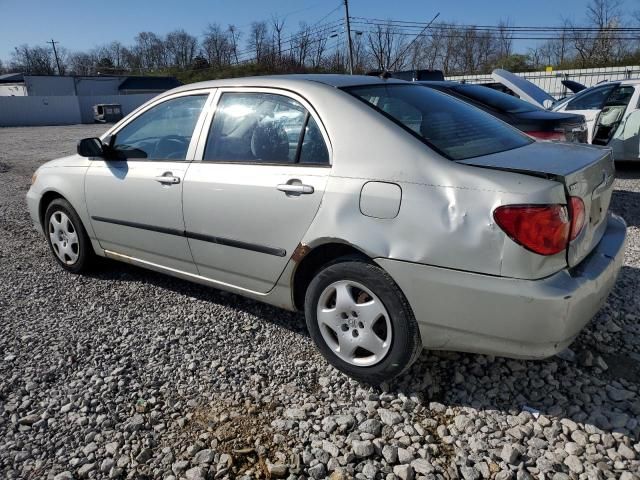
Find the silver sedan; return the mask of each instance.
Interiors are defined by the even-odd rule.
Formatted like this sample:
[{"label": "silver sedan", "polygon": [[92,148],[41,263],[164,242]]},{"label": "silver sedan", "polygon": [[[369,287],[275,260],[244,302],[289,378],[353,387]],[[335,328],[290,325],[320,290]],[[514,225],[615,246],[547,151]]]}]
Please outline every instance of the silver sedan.
[{"label": "silver sedan", "polygon": [[73,273],[85,271],[96,254],[226,290],[287,309],[304,311],[310,335],[331,364],[357,379],[377,383],[404,372],[423,349],[447,349],[524,358],[548,357],[568,346],[599,309],[614,283],[623,259],[626,231],[624,221],[608,212],[615,173],[610,151],[595,147],[537,142],[484,112],[437,91],[396,80],[354,76],[318,75],[234,79],[187,85],[158,96],[115,125],[103,137],[79,141],[77,154],[47,163],[36,171],[27,199],[32,218],[45,237],[59,266]]}]

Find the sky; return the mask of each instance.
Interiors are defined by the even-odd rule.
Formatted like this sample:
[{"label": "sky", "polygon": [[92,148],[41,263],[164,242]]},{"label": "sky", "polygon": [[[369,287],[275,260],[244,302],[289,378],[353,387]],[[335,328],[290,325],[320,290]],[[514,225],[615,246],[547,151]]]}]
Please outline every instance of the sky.
[{"label": "sky", "polygon": [[[233,24],[243,30],[254,20],[268,20],[275,14],[286,17],[286,30],[292,33],[302,20],[312,25],[341,4],[340,0],[154,0],[0,0],[0,61],[8,62],[15,46],[24,44],[45,46],[52,38],[69,51],[89,50],[95,46],[117,40],[126,45],[131,44],[139,31],[152,31],[159,34],[182,28],[194,35],[201,35],[208,23]],[[427,0],[349,0],[351,16],[427,22],[439,11],[439,21],[454,21],[466,24],[496,24],[499,19],[509,19],[515,26],[537,26],[558,25],[563,17],[578,21],[582,21],[588,0],[456,0],[447,2]],[[529,46],[520,42],[515,44],[516,50],[523,51]],[[339,19],[342,11],[338,10],[326,20]],[[639,0],[625,0],[633,3]]]}]

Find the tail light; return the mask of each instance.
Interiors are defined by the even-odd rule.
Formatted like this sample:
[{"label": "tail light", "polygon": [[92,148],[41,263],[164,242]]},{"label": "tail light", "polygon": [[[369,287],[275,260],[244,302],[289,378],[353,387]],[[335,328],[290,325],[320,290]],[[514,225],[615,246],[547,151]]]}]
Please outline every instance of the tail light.
[{"label": "tail light", "polygon": [[539,140],[550,141],[565,141],[567,140],[566,136],[566,132],[563,130],[558,129],[551,131],[531,131],[525,132],[530,136],[535,138]]},{"label": "tail light", "polygon": [[542,255],[554,255],[566,249],[568,244],[571,228],[571,223],[566,205],[552,204],[550,205],[511,205],[498,207],[494,212],[494,218],[499,227],[514,241],[532,252]]},{"label": "tail light", "polygon": [[586,215],[585,212],[585,207],[584,203],[582,199],[574,196],[575,197],[570,197],[569,205],[569,212],[571,221],[570,236],[570,241],[574,240],[580,233],[584,227]]}]

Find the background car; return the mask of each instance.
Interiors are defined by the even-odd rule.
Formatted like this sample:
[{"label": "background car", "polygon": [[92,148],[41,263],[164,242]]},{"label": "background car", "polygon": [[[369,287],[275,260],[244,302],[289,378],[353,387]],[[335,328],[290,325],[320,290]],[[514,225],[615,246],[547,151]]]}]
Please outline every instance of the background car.
[{"label": "background car", "polygon": [[364,382],[381,383],[407,370],[425,347],[524,358],[544,358],[564,349],[599,309],[616,279],[624,257],[625,222],[609,213],[614,174],[610,151],[574,144],[537,141],[481,110],[451,96],[414,83],[363,76],[307,75],[220,80],[187,85],[160,95],[124,119],[101,137],[81,140],[76,155],[55,160],[38,168],[27,196],[31,217],[46,239],[56,261],[65,271],[84,272],[96,254],[225,290],[291,310],[304,311],[308,331],[321,352],[336,368]]},{"label": "background car", "polygon": [[447,93],[488,112],[531,136],[541,140],[563,141],[583,143],[587,142],[587,129],[584,116],[578,114],[551,112],[515,97],[484,86],[447,81],[422,81],[416,83]]},{"label": "background car", "polygon": [[609,147],[613,150],[614,159],[618,161],[636,161],[640,159],[640,79],[630,79],[600,83],[592,87],[584,89],[574,95],[557,100],[533,83],[508,71],[498,69],[493,71],[492,76],[503,85],[519,97],[536,106],[542,106],[553,112],[584,115],[588,132],[588,143]]}]

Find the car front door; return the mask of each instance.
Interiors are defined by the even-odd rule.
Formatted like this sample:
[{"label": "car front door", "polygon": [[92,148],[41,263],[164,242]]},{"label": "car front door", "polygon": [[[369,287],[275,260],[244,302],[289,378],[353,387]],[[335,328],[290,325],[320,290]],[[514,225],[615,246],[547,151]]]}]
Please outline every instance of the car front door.
[{"label": "car front door", "polygon": [[634,94],[636,89],[631,85],[620,85],[611,92],[603,106],[596,120],[592,142],[595,145],[608,145],[625,118],[625,113]]},{"label": "car front door", "polygon": [[597,118],[611,92],[619,85],[617,84],[609,84],[585,90],[577,94],[570,100],[566,102],[565,106],[557,109],[556,111],[563,111],[583,115],[588,129],[588,143],[591,143],[593,139]]},{"label": "car front door", "polygon": [[209,127],[205,128],[196,157],[202,160],[193,162],[185,178],[183,198],[186,234],[200,275],[218,282],[261,293],[267,292],[273,287],[311,223],[320,205],[330,168],[330,154],[328,139],[319,119],[302,98],[276,90],[241,90],[228,89],[219,91],[216,109]]},{"label": "car front door", "polygon": [[122,156],[120,160],[93,159],[88,170],[85,182],[86,201],[93,228],[102,248],[110,255],[131,257],[148,264],[190,273],[197,273],[184,232],[184,220],[182,212],[182,195],[184,179],[197,142],[192,136],[205,119],[204,111],[210,92],[200,91],[195,93],[179,94],[160,101],[135,117],[109,136],[108,143]]}]

